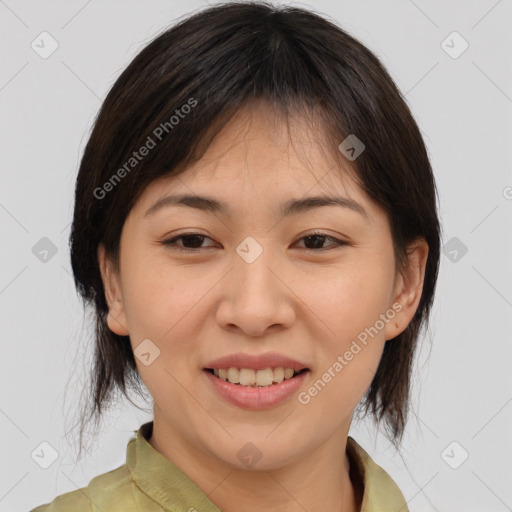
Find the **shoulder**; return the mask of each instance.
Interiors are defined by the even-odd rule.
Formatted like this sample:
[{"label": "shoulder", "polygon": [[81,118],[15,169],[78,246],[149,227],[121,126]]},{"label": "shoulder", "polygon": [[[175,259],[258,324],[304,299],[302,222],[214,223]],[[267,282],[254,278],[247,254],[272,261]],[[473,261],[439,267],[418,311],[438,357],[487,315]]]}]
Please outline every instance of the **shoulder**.
[{"label": "shoulder", "polygon": [[87,486],[58,496],[50,503],[38,506],[29,512],[94,512],[97,510],[101,510],[129,512],[135,509],[135,504],[132,496],[131,487],[133,484],[130,471],[125,464],[109,472],[94,477]]},{"label": "shoulder", "polygon": [[361,511],[386,510],[399,510],[402,512],[408,512],[407,504],[401,491],[390,475],[370,457],[370,456],[353,438],[349,437],[347,447],[352,462],[353,461],[364,484],[363,500]]}]

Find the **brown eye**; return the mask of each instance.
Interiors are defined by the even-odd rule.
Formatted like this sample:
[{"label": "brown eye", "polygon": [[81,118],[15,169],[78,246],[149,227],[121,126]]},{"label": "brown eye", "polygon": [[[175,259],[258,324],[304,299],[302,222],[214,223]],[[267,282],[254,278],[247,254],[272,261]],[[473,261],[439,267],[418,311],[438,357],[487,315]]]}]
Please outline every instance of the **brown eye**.
[{"label": "brown eye", "polygon": [[[205,239],[211,239],[205,235],[202,235],[198,233],[187,233],[175,237],[171,239],[162,241],[162,244],[166,246],[170,246],[179,250],[197,251],[198,249],[207,248],[202,246],[202,244]],[[175,243],[179,240],[182,240],[182,245]]]},{"label": "brown eye", "polygon": [[[164,246],[169,246],[174,249],[192,252],[196,252],[213,246],[201,246],[206,239],[213,240],[209,237],[198,233],[186,233],[161,242]],[[318,252],[328,250],[332,248],[348,245],[348,243],[326,234],[317,232],[306,235],[299,240],[305,240],[305,249]],[[324,244],[330,241],[330,245],[325,248]],[[180,239],[182,243],[177,243]]]},{"label": "brown eye", "polygon": [[343,241],[328,235],[321,233],[313,233],[301,238],[300,240],[305,240],[306,248],[307,250],[320,251],[329,249],[323,246],[326,241],[334,242],[330,247],[337,247],[345,245],[349,245]]}]

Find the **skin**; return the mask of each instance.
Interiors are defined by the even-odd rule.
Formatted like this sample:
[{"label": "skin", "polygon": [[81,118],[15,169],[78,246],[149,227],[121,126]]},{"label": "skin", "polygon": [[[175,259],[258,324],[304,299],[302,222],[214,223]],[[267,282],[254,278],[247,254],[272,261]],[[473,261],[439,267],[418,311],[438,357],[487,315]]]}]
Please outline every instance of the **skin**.
[{"label": "skin", "polygon": [[[346,444],[354,409],[370,385],[386,342],[404,330],[414,315],[421,297],[428,246],[422,238],[410,247],[409,266],[403,274],[396,273],[390,226],[385,212],[352,180],[349,167],[341,171],[327,155],[324,141],[299,118],[292,119],[289,132],[281,119],[263,104],[253,111],[244,107],[217,136],[202,158],[178,177],[156,179],[146,189],[127,217],[121,236],[120,267],[116,270],[100,244],[98,255],[109,308],[108,327],[119,335],[129,335],[134,350],[147,337],[160,349],[160,355],[147,367],[137,359],[138,370],[154,401],[154,431],[149,443],[186,473],[220,509],[227,512],[328,510],[356,512],[362,503],[357,481],[350,480]],[[274,350],[303,362],[312,370],[300,391],[306,391],[350,346],[353,340],[399,302],[402,308],[306,406],[293,397],[270,409],[250,411],[231,405],[218,396],[202,371],[210,360],[239,351],[259,354]],[[233,216],[223,216],[186,207],[169,206],[144,218],[145,211],[158,200],[171,193],[196,193],[228,202]],[[353,198],[365,208],[369,219],[349,209],[338,206],[324,206],[284,218],[277,207],[287,199],[330,194]],[[250,235],[264,250],[250,265],[236,253],[236,247]],[[263,457],[249,470],[236,455],[247,442],[254,443]],[[191,231],[208,237],[197,240],[178,239],[177,246],[193,248],[197,252],[182,252],[160,242]],[[329,238],[319,239],[316,245],[303,238],[315,229],[348,243],[337,247]]]}]

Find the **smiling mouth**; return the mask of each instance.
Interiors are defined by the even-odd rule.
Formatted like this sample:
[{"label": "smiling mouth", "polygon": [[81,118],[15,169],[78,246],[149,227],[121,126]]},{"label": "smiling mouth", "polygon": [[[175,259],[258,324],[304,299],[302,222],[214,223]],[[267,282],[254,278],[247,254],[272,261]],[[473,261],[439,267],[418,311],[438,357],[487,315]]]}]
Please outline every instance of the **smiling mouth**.
[{"label": "smiling mouth", "polygon": [[281,367],[260,369],[256,370],[247,368],[239,368],[231,367],[229,368],[205,368],[205,370],[221,380],[237,385],[245,387],[269,387],[294,378],[302,373],[310,371],[307,367],[297,372],[291,368],[285,368]]}]

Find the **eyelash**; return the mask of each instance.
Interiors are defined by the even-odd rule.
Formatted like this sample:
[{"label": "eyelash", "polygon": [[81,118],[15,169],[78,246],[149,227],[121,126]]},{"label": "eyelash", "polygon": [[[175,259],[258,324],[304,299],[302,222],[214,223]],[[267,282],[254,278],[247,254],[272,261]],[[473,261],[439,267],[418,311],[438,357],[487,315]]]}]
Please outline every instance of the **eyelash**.
[{"label": "eyelash", "polygon": [[[211,239],[210,237],[197,233],[185,233],[167,240],[161,241],[162,245],[169,247],[174,250],[192,253],[197,252],[203,249],[208,249],[206,248],[196,248],[194,249],[181,247],[176,244],[176,241],[180,239],[192,237],[200,237],[204,239]],[[334,248],[349,245],[348,242],[343,241],[324,233],[315,231],[300,238],[299,240],[312,237],[322,237],[334,243]],[[320,249],[313,249],[305,248],[305,250],[315,252],[323,252],[330,249],[326,248]]]}]

